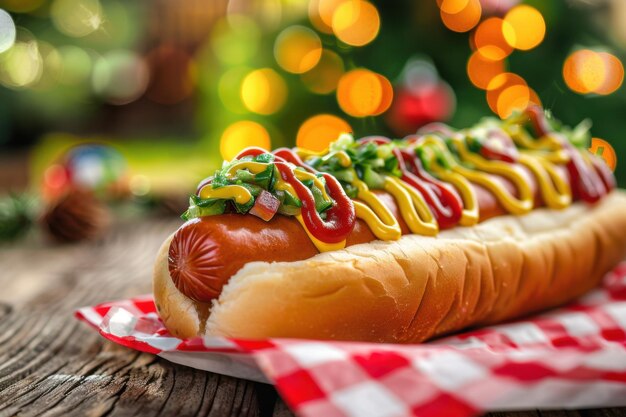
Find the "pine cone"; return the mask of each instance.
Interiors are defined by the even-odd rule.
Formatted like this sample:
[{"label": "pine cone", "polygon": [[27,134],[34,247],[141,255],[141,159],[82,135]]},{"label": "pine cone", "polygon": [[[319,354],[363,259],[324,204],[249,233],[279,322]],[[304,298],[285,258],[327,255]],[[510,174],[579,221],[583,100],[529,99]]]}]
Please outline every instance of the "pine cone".
[{"label": "pine cone", "polygon": [[101,235],[109,223],[109,213],[106,207],[96,198],[92,192],[74,188],[69,191],[48,206],[42,218],[42,223],[44,228],[53,239],[60,243],[73,242],[90,239],[95,239]]}]

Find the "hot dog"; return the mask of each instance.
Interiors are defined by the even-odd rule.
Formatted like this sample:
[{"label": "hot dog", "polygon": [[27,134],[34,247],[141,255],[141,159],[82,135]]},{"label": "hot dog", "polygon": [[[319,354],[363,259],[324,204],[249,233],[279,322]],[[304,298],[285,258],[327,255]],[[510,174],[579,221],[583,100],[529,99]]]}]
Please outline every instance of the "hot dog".
[{"label": "hot dog", "polygon": [[[155,266],[154,287],[158,310],[170,332],[181,337],[210,334],[244,337],[303,337],[398,342],[415,342],[472,324],[497,321],[565,302],[594,286],[603,272],[626,254],[626,236],[608,230],[607,221],[626,226],[626,216],[616,207],[626,199],[618,192],[609,192],[615,186],[612,174],[568,143],[557,147],[553,140],[551,157],[564,159],[553,163],[532,159],[530,151],[549,152],[531,148],[522,158],[498,129],[490,131],[506,146],[489,147],[483,143],[477,153],[475,143],[458,135],[448,141],[441,140],[449,131],[432,138],[437,125],[423,135],[416,135],[396,144],[379,137],[368,137],[350,145],[354,149],[384,147],[396,179],[383,170],[371,173],[370,182],[385,188],[368,190],[359,179],[368,175],[361,171],[351,182],[361,188],[350,205],[355,215],[338,210],[338,200],[346,203],[349,186],[317,170],[328,162],[337,166],[345,156],[312,156],[303,151],[278,150],[272,156],[261,150],[247,150],[229,167],[231,174],[247,168],[243,179],[265,167],[257,159],[280,167],[278,179],[308,184],[317,194],[315,202],[310,194],[309,207],[332,200],[336,204],[322,217],[304,220],[306,204],[294,215],[271,214],[272,195],[259,207],[243,207],[246,195],[232,198],[231,211],[257,211],[255,215],[230,212],[192,218],[165,242]],[[226,195],[219,175],[202,183],[196,200],[204,195],[212,206]],[[570,256],[578,257],[577,268],[563,268],[569,276],[557,270]],[[326,244],[327,230],[343,233],[342,238]],[[568,226],[577,214],[583,216],[585,228]],[[383,223],[385,208],[376,206],[378,200],[394,218]],[[550,274],[554,289],[538,281]],[[378,218],[362,208],[368,204],[377,209]],[[428,155],[413,159],[413,152],[433,153],[429,162]],[[532,123],[536,110],[528,110],[526,116]],[[541,142],[553,132],[538,132]],[[455,218],[455,202],[464,206]],[[317,220],[317,236],[308,227]],[[436,229],[449,229],[431,237],[419,235],[436,233]],[[411,219],[408,206],[418,214]],[[423,162],[442,166],[421,167]],[[538,259],[526,260],[532,251]],[[373,264],[362,257],[380,260]],[[351,162],[359,159],[354,150]],[[581,247],[593,247],[593,254]],[[568,199],[564,189],[572,190]],[[321,187],[328,193],[322,198]]]},{"label": "hot dog", "polygon": [[[174,235],[169,250],[169,272],[176,287],[192,299],[199,302],[208,302],[218,297],[223,287],[232,276],[247,263],[256,261],[277,262],[289,262],[310,258],[319,252],[296,220],[288,217],[279,217],[268,223],[254,216],[243,216],[236,214],[225,214],[220,216],[210,216],[192,220],[183,225]],[[473,188],[477,196],[481,221],[505,214],[506,212],[494,195],[484,188],[474,184]],[[362,220],[358,220],[347,239],[346,246],[371,242],[377,239]],[[410,230],[400,214],[398,206],[392,196],[382,191],[374,192],[390,210],[399,223],[403,235],[410,234]],[[500,177],[499,179],[512,193],[516,192],[510,183]],[[543,205],[540,194],[536,194],[535,200],[537,208]],[[529,173],[528,180],[536,192],[536,184]],[[563,178],[568,174],[562,172]]]}]

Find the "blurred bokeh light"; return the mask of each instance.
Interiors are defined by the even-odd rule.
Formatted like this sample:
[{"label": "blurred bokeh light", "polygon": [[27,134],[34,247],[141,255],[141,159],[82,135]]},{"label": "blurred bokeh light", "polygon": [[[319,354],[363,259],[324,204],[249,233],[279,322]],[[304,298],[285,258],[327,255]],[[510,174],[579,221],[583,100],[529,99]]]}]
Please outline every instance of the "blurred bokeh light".
[{"label": "blurred bokeh light", "polygon": [[149,80],[149,73],[147,65],[142,57],[130,51],[120,50],[114,50],[97,59],[93,72],[92,80],[94,91],[110,103],[120,105],[129,103],[139,98],[146,90]]},{"label": "blurred bokeh light", "polygon": [[622,85],[624,77],[624,67],[620,60],[612,54],[605,52],[598,52],[588,49],[582,49],[572,53],[565,62],[563,68],[563,77],[568,87],[574,91],[581,94],[586,94],[593,93],[606,95],[614,92]]},{"label": "blurred bokeh light", "polygon": [[506,67],[505,60],[494,60],[486,58],[478,51],[475,51],[470,57],[467,64],[467,71],[470,81],[477,87],[481,89],[487,89],[490,82],[494,77],[504,72]]},{"label": "blurred bokeh light", "polygon": [[342,110],[348,114],[357,117],[362,117],[382,114],[390,107],[393,96],[393,89],[390,82],[383,76],[374,72],[364,69],[355,69],[343,75],[340,80],[337,91],[337,100]]},{"label": "blurred bokeh light", "polygon": [[242,101],[248,110],[255,113],[267,115],[274,113],[280,109],[284,104],[287,97],[287,87],[282,77],[275,71],[269,68],[265,68],[252,71],[244,77],[241,87],[241,95]]},{"label": "blurred bokeh light", "polygon": [[503,35],[509,45],[514,48],[521,50],[529,50],[539,45],[544,39],[546,28],[544,19],[540,12],[536,9],[527,5],[518,5],[507,12],[504,18]]},{"label": "blurred bokeh light", "polygon": [[99,0],[54,0],[51,6],[50,12],[52,21],[57,29],[68,36],[75,37],[83,37],[101,28],[104,19],[101,6]]},{"label": "blurred bokeh light", "polygon": [[460,2],[464,6],[460,8],[456,7],[451,9],[455,12],[448,12],[442,7],[440,11],[441,18],[446,27],[455,32],[467,32],[476,26],[480,20],[482,12],[481,4],[479,0],[469,0],[466,2]]},{"label": "blurred bokeh light", "polygon": [[13,46],[15,42],[16,34],[16,30],[15,25],[12,18],[10,14],[5,11],[0,9],[0,53],[4,52]]},{"label": "blurred bokeh light", "polygon": [[3,85],[10,88],[24,88],[34,84],[40,79],[43,71],[43,60],[39,51],[39,47],[36,41],[30,41],[26,42],[16,42],[11,49],[0,56],[2,71],[0,75]]},{"label": "blurred bokeh light", "polygon": [[337,38],[349,45],[356,46],[363,46],[373,41],[377,35],[380,29],[380,19],[377,8],[370,2],[358,0],[345,1],[337,7],[333,15],[332,22],[332,29]]},{"label": "blurred bokeh light", "polygon": [[493,17],[483,21],[476,29],[473,39],[477,52],[485,58],[491,60],[503,60],[512,53],[513,47],[509,44],[505,38],[505,26],[509,25],[499,18]]},{"label": "blurred bokeh light", "polygon": [[305,121],[300,127],[297,134],[296,145],[299,147],[315,151],[322,151],[326,149],[330,143],[338,138],[341,133],[351,133],[352,129],[346,121],[333,115],[327,114],[321,114],[312,117]]},{"label": "blurred bokeh light", "polygon": [[316,66],[312,68],[307,72],[301,75],[301,79],[308,89],[313,92],[319,94],[328,94],[332,92],[336,89],[340,79],[344,72],[344,64],[342,58],[336,53],[327,49],[323,50],[319,61]]},{"label": "blurred bokeh light", "polygon": [[308,71],[317,65],[321,57],[322,51],[321,41],[318,35],[312,30],[303,26],[294,25],[287,28],[280,33],[276,39],[274,47],[274,53],[277,63],[285,70],[292,73],[300,74]]},{"label": "blurred bokeh light", "polygon": [[231,160],[242,150],[247,147],[254,146],[269,150],[271,149],[271,143],[269,134],[265,128],[260,124],[253,121],[245,120],[236,122],[227,127],[221,136],[220,149],[222,157],[226,160]]}]

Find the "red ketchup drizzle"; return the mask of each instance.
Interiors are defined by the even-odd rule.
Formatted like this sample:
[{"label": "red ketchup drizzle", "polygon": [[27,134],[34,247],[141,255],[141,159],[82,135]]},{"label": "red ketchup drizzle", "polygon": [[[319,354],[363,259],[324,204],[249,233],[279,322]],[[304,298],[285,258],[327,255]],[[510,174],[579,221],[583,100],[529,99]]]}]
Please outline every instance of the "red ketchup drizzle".
[{"label": "red ketchup drizzle", "polygon": [[329,193],[334,202],[333,206],[326,211],[326,220],[322,219],[316,209],[315,202],[312,192],[296,178],[292,168],[285,162],[277,161],[275,165],[279,172],[283,180],[290,184],[294,189],[298,197],[302,202],[301,214],[306,227],[311,234],[317,239],[326,243],[337,243],[345,240],[354,228],[356,217],[353,203],[345,194],[341,186],[335,178],[327,174],[324,174]]},{"label": "red ketchup drizzle", "polygon": [[437,221],[440,229],[445,229],[453,227],[460,221],[462,214],[462,201],[455,191],[452,190],[428,174],[423,168],[420,160],[409,151],[405,150],[394,149],[394,154],[398,160],[400,169],[402,173],[401,179],[419,191],[426,201]]},{"label": "red ketchup drizzle", "polygon": [[[396,148],[393,152],[398,161],[399,168],[402,173],[401,179],[421,193],[436,219],[440,229],[450,228],[458,224],[462,215],[462,201],[458,194],[426,172],[421,163],[410,151]],[[362,138],[357,141],[360,144],[374,143],[380,145],[391,143],[390,139],[379,136],[371,136]]]}]

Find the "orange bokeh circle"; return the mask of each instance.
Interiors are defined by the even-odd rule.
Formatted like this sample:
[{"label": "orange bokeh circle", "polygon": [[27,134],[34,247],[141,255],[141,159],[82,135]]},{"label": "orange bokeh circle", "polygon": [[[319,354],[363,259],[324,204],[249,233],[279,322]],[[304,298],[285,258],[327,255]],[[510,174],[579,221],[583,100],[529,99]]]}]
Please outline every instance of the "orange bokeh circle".
[{"label": "orange bokeh circle", "polygon": [[302,124],[297,133],[296,144],[299,147],[319,152],[324,150],[343,133],[349,133],[353,130],[346,121],[336,116],[328,114],[319,114],[308,119]]},{"label": "orange bokeh circle", "polygon": [[466,6],[462,10],[457,13],[448,13],[441,9],[440,14],[442,20],[445,26],[449,29],[456,32],[467,32],[476,26],[480,20],[482,13],[482,8],[479,0],[469,0]]},{"label": "orange bokeh circle", "polygon": [[344,112],[355,117],[361,117],[379,115],[388,109],[391,104],[393,96],[393,90],[390,82],[384,76],[363,68],[353,70],[343,75],[339,82],[337,90],[337,96],[338,104]]},{"label": "orange bokeh circle", "polygon": [[[488,83],[486,95],[488,104],[493,112],[499,115],[498,106],[498,102],[502,93],[511,87],[516,86],[521,86],[528,88],[526,81],[518,75],[513,73],[507,72],[508,73],[503,73],[496,76]],[[522,91],[521,89],[517,89],[518,93]],[[499,106],[503,108],[504,104]]]},{"label": "orange bokeh circle", "polygon": [[507,43],[503,33],[504,27],[506,24],[501,18],[493,17],[485,20],[479,24],[474,33],[473,42],[477,52],[484,56],[485,58],[493,60],[501,60],[507,57],[513,51],[513,47]]},{"label": "orange bokeh circle", "polygon": [[506,68],[505,61],[503,60],[494,60],[488,59],[478,52],[474,52],[470,57],[467,64],[467,70],[468,76],[473,85],[482,89],[487,89],[490,81],[496,76],[504,72]]}]

